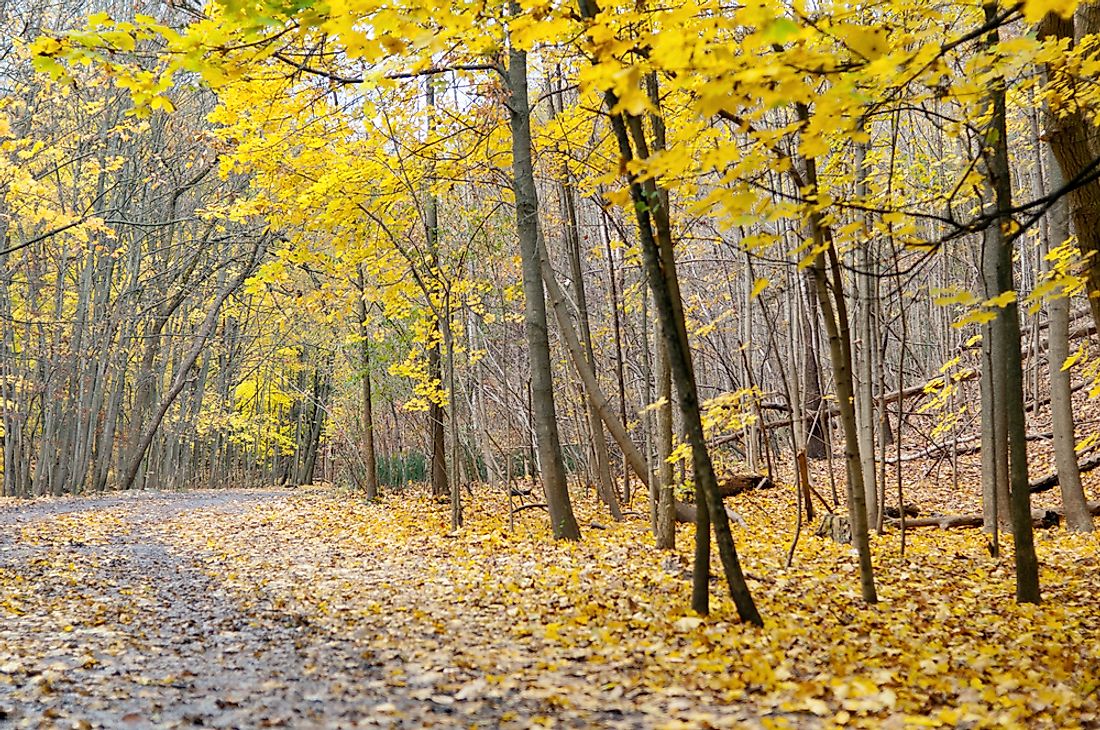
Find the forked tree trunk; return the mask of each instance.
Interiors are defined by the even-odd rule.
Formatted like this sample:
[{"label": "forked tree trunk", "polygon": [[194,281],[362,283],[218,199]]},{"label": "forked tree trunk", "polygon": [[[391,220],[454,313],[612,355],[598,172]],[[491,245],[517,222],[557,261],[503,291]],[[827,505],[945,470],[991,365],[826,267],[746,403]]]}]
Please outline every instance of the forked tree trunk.
[{"label": "forked tree trunk", "polygon": [[[993,320],[993,367],[995,392],[1003,396],[999,405],[1006,413],[1009,450],[1010,501],[1016,568],[1016,597],[1018,602],[1038,603],[1040,599],[1038,564],[1034,544],[1027,462],[1026,427],[1024,405],[1018,304],[1014,295]],[[987,237],[987,245],[995,246],[996,257],[987,257],[987,262],[995,265],[992,279],[997,283],[993,296],[1009,293],[1015,294],[1012,240],[1007,237],[1012,221],[1011,175],[1007,144],[1006,106],[1003,80],[997,80],[990,94],[991,118],[986,140],[986,173],[995,197],[996,219],[990,227],[992,235]],[[987,47],[994,48],[999,42],[999,32],[993,29],[986,38]],[[997,13],[996,5],[985,5],[986,17],[991,20]]]},{"label": "forked tree trunk", "polygon": [[[667,195],[652,178],[642,181],[630,174],[630,191],[648,279],[661,322],[687,439],[691,448],[698,499],[697,548],[694,572],[693,607],[699,613],[709,612],[709,595],[705,581],[709,570],[709,531],[701,517],[710,513],[729,590],[741,620],[758,625],[763,623],[747,585],[734,544],[728,518],[718,493],[717,482],[704,435],[691,355],[675,263]],[[641,118],[617,113],[618,100],[613,92],[606,91],[604,97],[623,164],[628,165],[635,157],[645,159],[650,154]],[[577,0],[581,16],[591,19],[598,14],[599,8],[593,0]]]}]

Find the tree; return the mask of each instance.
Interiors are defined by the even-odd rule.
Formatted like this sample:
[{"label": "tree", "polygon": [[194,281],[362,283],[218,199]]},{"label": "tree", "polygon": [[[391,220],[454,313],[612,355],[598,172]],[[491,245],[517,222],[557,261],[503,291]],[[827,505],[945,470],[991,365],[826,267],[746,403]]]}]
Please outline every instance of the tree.
[{"label": "tree", "polygon": [[[1000,309],[992,323],[992,390],[998,394],[997,407],[1006,413],[1006,431],[1002,437],[1008,441],[1010,496],[1013,536],[1016,552],[1016,597],[1019,602],[1037,603],[1040,599],[1038,565],[1034,544],[1027,464],[1027,450],[1020,340],[1020,328],[1012,261],[1013,256],[1012,219],[1012,195],[1007,136],[1005,88],[1002,81],[994,84],[989,96],[991,112],[984,153],[985,172],[993,195],[992,221],[986,236],[987,251],[983,261],[983,271],[987,284],[987,300],[996,302]],[[987,43],[994,47],[999,41],[999,33],[995,28],[987,35]],[[998,11],[992,6],[986,6],[986,18],[993,19]]]},{"label": "tree", "polygon": [[[512,44],[508,52],[507,82],[509,95],[507,106],[511,130],[513,175],[512,179],[516,213],[516,229],[522,263],[525,306],[525,325],[530,365],[532,402],[539,453],[540,474],[555,537],[561,539],[579,539],[580,533],[570,502],[560,443],[553,387],[539,241],[538,201],[531,155],[530,108],[527,90],[527,53]],[[513,13],[518,12],[518,4],[513,1],[511,7]]]}]

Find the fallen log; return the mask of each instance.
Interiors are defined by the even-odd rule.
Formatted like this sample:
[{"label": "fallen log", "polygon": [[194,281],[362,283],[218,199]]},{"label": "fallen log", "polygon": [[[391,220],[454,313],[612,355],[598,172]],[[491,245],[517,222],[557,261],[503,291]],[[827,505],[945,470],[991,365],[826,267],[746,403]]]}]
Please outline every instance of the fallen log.
[{"label": "fallen log", "polygon": [[[773,482],[765,476],[759,475],[740,474],[720,478],[718,483],[719,493],[721,497],[735,496],[751,490],[768,488],[774,486]],[[696,506],[692,503],[677,501],[675,505],[675,520],[679,523],[693,523],[696,518]],[[746,526],[744,520],[732,509],[726,506],[726,512],[728,517],[741,526]]]},{"label": "fallen log", "polygon": [[[1033,412],[1050,404],[1050,395],[1048,394],[1036,401],[1034,400],[1025,404],[1025,412]],[[1075,383],[1071,384],[1070,390],[1071,394],[1075,393],[1089,384],[1087,381],[1080,381]]]},{"label": "fallen log", "polygon": [[[875,402],[881,406],[924,394],[926,386],[942,386],[945,377],[941,375],[932,378],[924,383],[875,397]],[[1091,320],[1074,325],[1069,332],[1069,340],[1073,340],[1092,335],[1097,332],[1096,323]],[[972,368],[953,377],[956,383],[978,379],[981,373],[978,369]],[[782,427],[790,427],[794,419],[788,418],[782,420],[761,424],[761,428],[765,430]],[[834,417],[839,415],[839,405],[833,404],[822,412],[825,417]],[[1090,314],[1089,310],[1081,310],[1072,315],[1071,322],[1077,322],[1080,318]],[[1022,353],[1022,357],[1026,359],[1036,354],[1029,344]],[[960,354],[969,350],[978,349],[978,345],[964,346],[959,347],[957,351]],[[1074,392],[1085,386],[1084,382],[1073,385],[1072,390]],[[1039,342],[1039,352],[1043,351],[1047,343],[1046,339]],[[1034,404],[1029,404],[1024,406],[1028,410],[1034,409]],[[1025,338],[1031,333],[1023,332],[1021,338]],[[1040,329],[1045,329],[1047,325],[1044,321]],[[1048,397],[1041,405],[1050,401]],[[722,438],[732,439],[733,435]]]},{"label": "fallen log", "polygon": [[[925,389],[930,386],[942,385],[945,377],[941,375],[930,379],[924,383],[875,397],[875,402],[881,405],[891,404],[900,400],[907,400],[912,397],[925,394]],[[791,426],[794,419],[790,418],[761,424],[761,429],[768,430],[774,428]],[[962,382],[977,379],[980,373],[972,369],[956,376],[955,382]],[[822,411],[822,415],[826,417],[834,417],[840,414],[839,406],[834,404]]]},{"label": "fallen log", "polygon": [[[939,444],[935,443],[929,447],[917,452],[903,453],[900,458],[901,463],[937,456],[948,456],[953,454],[961,456],[980,452],[981,447],[979,434],[958,439],[957,443],[945,443]],[[1026,441],[1048,440],[1053,438],[1053,434],[1049,432],[1043,433],[1030,433],[1026,435]],[[897,456],[890,456],[885,459],[886,464],[897,464],[899,460]]]},{"label": "fallen log", "polygon": [[[1056,472],[1035,480],[1030,483],[1030,492],[1034,494],[1048,491],[1059,485],[1059,476]],[[1094,470],[1100,466],[1100,454],[1079,463],[1079,472],[1084,473]]]},{"label": "fallen log", "polygon": [[548,505],[545,503],[529,503],[514,507],[511,511],[513,515],[525,510],[539,508],[549,511]]},{"label": "fallen log", "polygon": [[[694,523],[696,519],[696,504],[678,501],[675,504],[675,521],[678,523]],[[727,505],[724,505],[727,516],[732,522],[742,527],[747,527],[747,524],[739,514]]]},{"label": "fallen log", "polygon": [[[908,504],[904,504],[904,512],[907,517],[919,517],[920,511],[918,507]],[[884,511],[887,518],[894,518],[896,519],[900,517],[900,512],[896,506],[887,506]]]},{"label": "fallen log", "polygon": [[[906,519],[905,524],[906,528],[935,527],[943,529],[954,528],[980,527],[984,525],[984,517],[980,515],[946,515],[914,519]],[[1063,509],[1036,509],[1032,511],[1033,526],[1040,528],[1050,528],[1059,524],[1063,515]],[[1100,514],[1100,501],[1089,503],[1089,510],[1092,515]],[[900,520],[890,519],[885,521],[891,525],[900,525]]]},{"label": "fallen log", "polygon": [[744,492],[757,489],[764,489],[774,486],[773,482],[763,475],[755,475],[741,474],[718,479],[718,484],[719,494],[723,497],[727,497],[736,496]]}]

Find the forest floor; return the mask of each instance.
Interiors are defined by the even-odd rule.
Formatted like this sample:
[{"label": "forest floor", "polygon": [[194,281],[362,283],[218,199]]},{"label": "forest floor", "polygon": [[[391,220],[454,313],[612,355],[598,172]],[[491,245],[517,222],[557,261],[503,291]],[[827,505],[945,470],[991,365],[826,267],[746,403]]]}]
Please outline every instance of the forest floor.
[{"label": "forest floor", "polygon": [[449,509],[413,490],[372,504],[332,489],[156,493],[24,502],[0,500],[0,727],[114,728],[399,727],[914,727],[1100,727],[1100,551],[1097,538],[1044,529],[1037,533],[1045,600],[1040,606],[1014,604],[1011,550],[993,560],[980,530],[913,530],[903,559],[895,530],[873,539],[881,604],[861,603],[852,551],[803,529],[791,568],[783,567],[795,524],[791,489],[775,488],[730,500],[746,521],[734,534],[766,625],[762,630],[740,625],[718,579],[713,580],[714,612],[704,620],[689,612],[691,531],[681,526],[675,553],[656,553],[642,516],[614,525],[587,499],[578,504],[585,539],[573,545],[550,542],[541,510],[525,510],[509,523],[506,498],[499,491],[477,490],[466,506],[468,523],[461,531],[449,532]]}]

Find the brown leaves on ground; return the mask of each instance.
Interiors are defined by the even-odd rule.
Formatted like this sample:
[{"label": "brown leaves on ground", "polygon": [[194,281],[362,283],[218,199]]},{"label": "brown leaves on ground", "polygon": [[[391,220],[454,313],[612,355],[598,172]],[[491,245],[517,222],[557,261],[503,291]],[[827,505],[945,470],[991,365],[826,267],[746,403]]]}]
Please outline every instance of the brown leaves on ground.
[{"label": "brown leaves on ground", "polygon": [[[23,525],[0,525],[0,604],[6,618],[0,636],[0,702],[17,721],[20,701],[25,722],[50,717],[105,726],[129,713],[132,726],[417,726],[826,727],[1089,727],[1100,723],[1100,617],[1097,537],[1038,532],[1045,604],[1025,607],[1014,604],[1011,555],[994,561],[979,530],[927,531],[911,535],[906,559],[898,557],[896,532],[873,538],[881,604],[867,607],[860,599],[851,549],[802,533],[793,569],[782,568],[793,529],[792,490],[780,488],[741,499],[736,506],[749,525],[733,531],[766,625],[760,630],[738,624],[731,604],[720,599],[707,619],[689,613],[690,528],[681,528],[679,555],[657,553],[641,519],[587,530],[580,544],[551,543],[540,511],[524,511],[510,530],[502,495],[480,491],[467,504],[468,525],[448,534],[449,510],[414,492],[372,504],[328,490],[239,495],[236,501],[188,504],[184,496],[169,511],[129,505],[50,516]],[[114,700],[129,687],[148,693],[142,702]],[[190,642],[173,645],[171,633],[191,625]],[[582,524],[599,518],[594,505],[581,503]]]}]

